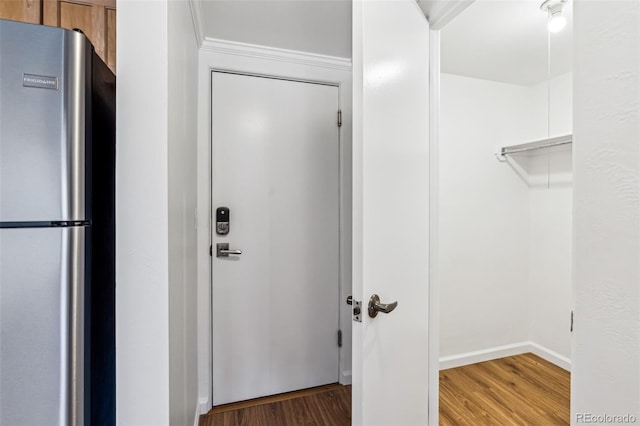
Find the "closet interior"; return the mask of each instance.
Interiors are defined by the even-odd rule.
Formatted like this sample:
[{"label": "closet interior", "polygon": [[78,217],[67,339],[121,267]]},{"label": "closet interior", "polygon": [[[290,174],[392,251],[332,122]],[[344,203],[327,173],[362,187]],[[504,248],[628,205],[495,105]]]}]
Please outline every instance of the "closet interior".
[{"label": "closet interior", "polygon": [[439,156],[439,207],[440,368],[444,370],[530,352],[568,372],[571,364],[572,290],[572,142],[571,2],[558,0],[568,24],[562,31],[553,33],[548,30],[549,14],[538,1],[477,1],[441,31],[441,110]]}]

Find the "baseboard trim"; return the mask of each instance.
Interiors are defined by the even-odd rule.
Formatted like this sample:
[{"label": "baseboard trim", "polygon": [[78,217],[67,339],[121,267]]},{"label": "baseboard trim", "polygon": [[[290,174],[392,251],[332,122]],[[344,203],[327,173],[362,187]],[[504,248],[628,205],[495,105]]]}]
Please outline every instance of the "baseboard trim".
[{"label": "baseboard trim", "polygon": [[207,397],[203,397],[199,399],[197,408],[199,413],[199,415],[207,414],[210,410],[212,407],[212,405]]},{"label": "baseboard trim", "polygon": [[196,403],[194,420],[193,425],[195,426],[199,426],[199,420],[201,413],[200,404],[201,406],[200,401],[197,403]]},{"label": "baseboard trim", "polygon": [[352,383],[352,372],[353,371],[350,370],[346,371],[342,371],[340,374],[339,383],[343,385],[351,385]]},{"label": "baseboard trim", "polygon": [[530,342],[531,348],[530,352],[546,360],[567,371],[571,371],[571,360],[568,358],[560,354],[545,347],[534,342]]},{"label": "baseboard trim", "polygon": [[530,351],[530,347],[529,342],[522,342],[518,343],[500,346],[464,353],[442,357],[440,359],[440,370],[458,367],[505,357],[526,353]]},{"label": "baseboard trim", "polygon": [[571,371],[571,360],[568,358],[538,344],[530,341],[526,341],[517,343],[489,348],[470,352],[441,357],[439,361],[439,366],[440,370],[459,367],[463,366],[521,354],[530,352],[568,371]]}]

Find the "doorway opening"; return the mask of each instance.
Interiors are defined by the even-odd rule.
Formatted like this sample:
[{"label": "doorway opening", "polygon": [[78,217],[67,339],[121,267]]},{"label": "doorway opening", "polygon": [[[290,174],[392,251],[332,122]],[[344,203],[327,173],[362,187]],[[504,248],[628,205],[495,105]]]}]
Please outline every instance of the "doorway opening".
[{"label": "doorway opening", "polygon": [[[572,279],[571,229],[572,205],[571,2],[563,2],[563,13],[569,22],[563,32],[549,33],[547,13],[540,10],[540,1],[475,2],[441,30],[441,100],[439,150],[438,270],[440,295],[440,424],[521,422],[569,423],[569,374],[571,363]],[[503,386],[509,398],[495,390]]]},{"label": "doorway opening", "polygon": [[339,91],[338,85],[214,70],[211,75],[211,129],[212,293],[212,393],[215,406],[340,382],[340,275],[341,249]]}]

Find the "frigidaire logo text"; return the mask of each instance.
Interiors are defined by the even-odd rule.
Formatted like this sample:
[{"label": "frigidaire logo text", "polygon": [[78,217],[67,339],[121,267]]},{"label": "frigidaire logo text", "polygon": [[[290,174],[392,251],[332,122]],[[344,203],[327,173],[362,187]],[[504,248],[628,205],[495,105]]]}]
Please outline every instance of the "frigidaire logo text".
[{"label": "frigidaire logo text", "polygon": [[45,76],[28,74],[23,74],[23,87],[31,87],[58,90],[58,78],[56,77]]}]

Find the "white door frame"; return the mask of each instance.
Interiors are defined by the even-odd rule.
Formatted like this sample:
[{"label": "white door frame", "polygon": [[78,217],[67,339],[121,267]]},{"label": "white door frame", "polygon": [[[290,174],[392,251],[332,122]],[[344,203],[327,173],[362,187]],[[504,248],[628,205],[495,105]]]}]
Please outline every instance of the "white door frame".
[{"label": "white door frame", "polygon": [[428,373],[430,382],[428,387],[429,425],[439,425],[439,358],[440,350],[439,346],[440,332],[440,287],[438,263],[439,259],[439,219],[438,215],[439,197],[439,149],[440,107],[440,30],[431,30],[430,39],[430,126],[429,149],[430,156],[429,161],[430,173],[429,180],[430,184],[429,215],[430,220],[429,227],[429,323],[428,327],[429,339]]},{"label": "white door frame", "polygon": [[439,219],[438,215],[439,197],[439,166],[440,92],[441,59],[440,30],[472,4],[476,0],[460,0],[452,1],[440,0],[434,1],[418,0],[418,4],[425,13],[431,25],[430,44],[430,136],[429,140],[430,164],[430,191],[429,258],[429,338],[429,392],[428,396],[429,412],[429,425],[439,425],[439,364],[440,350],[439,346],[440,332],[440,285],[438,264],[439,260]]},{"label": "white door frame", "polygon": [[198,103],[198,205],[195,218],[198,231],[198,379],[198,411],[203,415],[212,407],[211,288],[212,271],[209,250],[211,243],[211,119],[211,73],[216,70],[296,81],[315,82],[339,86],[339,104],[342,111],[342,126],[339,130],[340,156],[340,283],[340,327],[343,332],[343,345],[340,349],[340,383],[351,383],[351,319],[349,307],[344,302],[351,293],[351,92],[351,59],[340,58],[212,39],[205,39],[200,51],[198,75],[199,98]]}]

